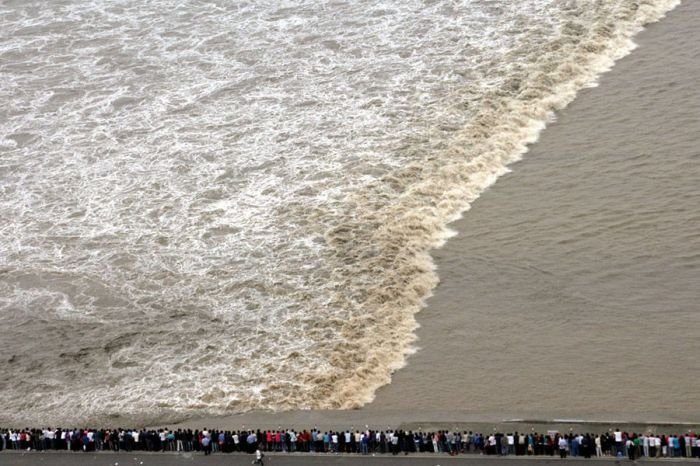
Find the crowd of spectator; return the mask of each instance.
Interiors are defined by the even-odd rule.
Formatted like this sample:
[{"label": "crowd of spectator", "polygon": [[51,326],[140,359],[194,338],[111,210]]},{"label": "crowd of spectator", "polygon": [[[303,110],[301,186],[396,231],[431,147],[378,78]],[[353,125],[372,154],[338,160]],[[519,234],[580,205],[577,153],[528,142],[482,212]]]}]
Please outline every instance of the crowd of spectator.
[{"label": "crowd of spectator", "polygon": [[457,432],[444,430],[432,432],[395,430],[349,429],[342,431],[300,430],[244,430],[138,429],[68,429],[56,428],[26,429],[0,429],[0,450],[50,450],[80,452],[108,451],[199,452],[203,454],[240,452],[254,453],[258,450],[265,452],[300,452],[346,454],[397,454],[424,453],[457,455],[464,454],[579,457],[607,456],[626,457],[632,460],[644,457],[700,458],[700,437],[691,432],[680,434],[630,433],[617,430],[601,434],[560,433],[556,431],[523,433],[477,433],[470,431]]}]

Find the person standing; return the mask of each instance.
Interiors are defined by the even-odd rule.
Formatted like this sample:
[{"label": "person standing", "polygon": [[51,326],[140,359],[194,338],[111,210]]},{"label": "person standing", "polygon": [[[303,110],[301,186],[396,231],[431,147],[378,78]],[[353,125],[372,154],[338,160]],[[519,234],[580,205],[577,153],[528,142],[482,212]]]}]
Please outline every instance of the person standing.
[{"label": "person standing", "polygon": [[331,436],[331,448],[333,453],[339,453],[339,439],[338,432],[334,431]]},{"label": "person standing", "polygon": [[582,442],[583,448],[583,452],[584,458],[591,458],[591,454],[593,447],[593,439],[589,433],[587,433],[583,438]]},{"label": "person standing", "polygon": [[264,455],[258,447],[255,452],[256,458],[253,462],[252,464],[256,464],[259,465],[264,466],[264,462],[263,461]]},{"label": "person standing", "polygon": [[650,447],[649,436],[646,434],[641,437],[642,448],[644,457],[649,457],[650,452],[649,445]]},{"label": "person standing", "polygon": [[649,446],[649,457],[651,458],[655,458],[656,456],[656,436],[650,433],[648,436]]},{"label": "person standing", "polygon": [[211,440],[209,436],[210,435],[203,435],[201,441],[201,443],[205,456],[207,456],[211,454]]},{"label": "person standing", "polygon": [[558,444],[560,456],[562,459],[566,458],[566,453],[568,446],[568,442],[565,436],[563,435],[559,437]]},{"label": "person standing", "polygon": [[622,451],[623,443],[622,433],[617,428],[614,433],[614,447],[615,445],[614,455],[617,457],[622,455]]}]

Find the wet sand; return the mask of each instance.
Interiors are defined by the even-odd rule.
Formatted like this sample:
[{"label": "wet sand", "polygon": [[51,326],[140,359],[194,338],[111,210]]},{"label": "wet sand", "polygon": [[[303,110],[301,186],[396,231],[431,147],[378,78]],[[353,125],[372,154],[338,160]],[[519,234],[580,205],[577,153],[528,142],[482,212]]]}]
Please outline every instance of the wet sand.
[{"label": "wet sand", "polygon": [[634,422],[693,421],[700,419],[700,408],[696,402],[700,347],[697,285],[700,281],[700,216],[696,207],[700,204],[700,155],[696,135],[700,133],[700,95],[695,86],[700,70],[700,28],[700,2],[686,1],[660,22],[651,25],[635,39],[639,47],[600,79],[600,86],[587,89],[551,123],[527,155],[478,200],[453,227],[460,234],[434,253],[441,282],[419,317],[419,350],[393,377],[392,383],[378,390],[375,401],[355,411],[258,413],[190,420],[185,424],[238,428],[242,425],[388,425],[432,421],[497,421],[514,418],[552,419],[557,418]]}]

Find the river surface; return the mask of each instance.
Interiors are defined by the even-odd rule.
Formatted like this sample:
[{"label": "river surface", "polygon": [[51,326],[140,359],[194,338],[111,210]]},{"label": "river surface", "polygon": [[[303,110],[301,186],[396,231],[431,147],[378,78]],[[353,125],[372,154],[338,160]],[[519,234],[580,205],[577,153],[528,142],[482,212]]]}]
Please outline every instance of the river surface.
[{"label": "river surface", "polygon": [[[693,392],[697,363],[698,220],[695,73],[672,59],[681,57],[688,68],[697,63],[693,25],[647,41],[659,52],[652,58],[629,56],[625,78],[614,88],[585,89],[635,46],[630,39],[680,3],[674,0],[598,0],[264,1],[222,2],[105,0],[3,1],[0,5],[0,341],[0,420],[36,422],[103,422],[120,415],[139,423],[254,410],[357,408],[373,400],[378,388],[401,390],[405,407],[458,402],[464,409],[507,410],[520,403],[533,411],[550,407],[580,412],[622,405],[649,399],[661,412],[678,413]],[[559,110],[557,127],[567,128],[568,104],[584,89],[581,101],[605,103],[575,116],[586,125],[535,146],[524,163],[515,164]],[[697,2],[684,2],[680,15],[698,15]],[[451,391],[435,390],[436,373]],[[632,89],[642,106],[622,97]],[[401,379],[417,380],[414,393]],[[484,190],[512,170],[477,202]]]}]

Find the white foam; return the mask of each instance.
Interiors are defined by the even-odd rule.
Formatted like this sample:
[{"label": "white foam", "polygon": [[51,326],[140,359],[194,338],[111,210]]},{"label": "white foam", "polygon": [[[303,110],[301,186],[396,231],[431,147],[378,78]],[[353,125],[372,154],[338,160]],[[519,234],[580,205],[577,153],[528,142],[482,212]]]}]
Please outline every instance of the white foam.
[{"label": "white foam", "polygon": [[[676,5],[676,1],[646,2],[634,13],[629,2],[600,2],[593,7],[550,0],[435,2],[332,3],[305,1],[285,3],[260,1],[219,7],[205,4],[173,7],[169,1],[66,2],[37,10],[28,5],[0,5],[1,134],[0,217],[0,312],[23,316],[1,341],[47,362],[45,366],[0,362],[4,374],[17,382],[18,390],[0,392],[0,407],[14,415],[66,421],[76,414],[64,400],[79,398],[82,420],[116,413],[157,419],[172,413],[220,412],[264,408],[353,407],[368,401],[414,349],[415,314],[438,281],[428,251],[454,234],[446,227],[519,159],[553,114],[633,47],[630,38],[646,23]],[[54,398],[27,399],[24,395],[37,380],[55,380]],[[615,20],[610,36],[576,36]],[[576,39],[600,50],[590,53],[575,46]],[[46,334],[44,342],[25,340],[35,334]]]}]

